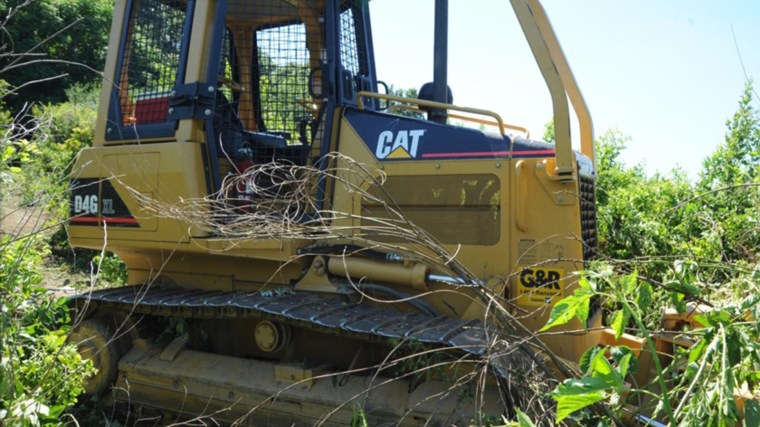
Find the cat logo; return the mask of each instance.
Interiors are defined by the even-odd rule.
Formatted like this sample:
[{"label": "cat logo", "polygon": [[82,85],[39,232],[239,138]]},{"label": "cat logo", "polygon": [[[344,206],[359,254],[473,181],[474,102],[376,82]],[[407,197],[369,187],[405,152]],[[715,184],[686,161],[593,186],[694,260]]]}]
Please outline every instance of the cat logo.
[{"label": "cat logo", "polygon": [[427,131],[420,129],[416,130],[401,130],[394,134],[394,132],[387,130],[380,133],[378,139],[375,153],[377,158],[381,160],[386,159],[408,159],[416,157],[420,138]]}]

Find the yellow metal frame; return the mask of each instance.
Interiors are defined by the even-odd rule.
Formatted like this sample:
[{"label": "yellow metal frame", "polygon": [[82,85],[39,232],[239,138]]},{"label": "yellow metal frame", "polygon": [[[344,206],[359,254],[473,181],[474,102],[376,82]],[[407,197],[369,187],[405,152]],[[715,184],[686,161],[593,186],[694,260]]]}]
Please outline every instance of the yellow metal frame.
[{"label": "yellow metal frame", "polygon": [[419,99],[408,98],[372,92],[361,91],[357,93],[357,104],[359,108],[364,109],[364,103],[363,98],[372,98],[407,103],[416,104],[422,106],[441,109],[454,110],[490,117],[496,121],[496,125],[503,136],[505,135],[504,129],[508,127],[497,113],[487,110],[478,109],[431,101]]},{"label": "yellow metal frame", "polygon": [[553,102],[557,171],[558,175],[568,175],[573,173],[573,159],[568,98],[571,102],[579,123],[581,144],[581,152],[593,161],[594,157],[593,125],[587,105],[583,97],[545,12],[538,0],[510,0],[514,11],[549,90]]},{"label": "yellow metal frame", "polygon": [[[485,120],[479,118],[455,114],[447,114],[449,118],[471,122],[488,126],[498,127],[498,123],[493,121]],[[389,107],[388,110],[389,113],[394,113],[398,110],[404,110],[423,114],[427,111],[408,105],[397,104]],[[520,132],[524,134],[526,138],[530,137],[528,129],[520,126],[505,123],[503,128]]]}]

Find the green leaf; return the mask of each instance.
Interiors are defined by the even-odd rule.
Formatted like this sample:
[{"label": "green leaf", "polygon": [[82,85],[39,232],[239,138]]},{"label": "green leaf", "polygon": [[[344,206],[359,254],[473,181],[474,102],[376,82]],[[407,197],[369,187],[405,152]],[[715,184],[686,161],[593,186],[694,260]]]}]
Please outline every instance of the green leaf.
[{"label": "green leaf", "polygon": [[7,162],[11,160],[15,153],[15,150],[12,145],[6,145],[2,153],[2,155],[0,155],[0,161],[5,162]]},{"label": "green leaf", "polygon": [[694,319],[698,322],[703,326],[708,327],[713,327],[717,326],[721,324],[726,326],[731,324],[733,320],[731,315],[728,311],[721,309],[717,310],[714,310],[701,315],[694,316]]},{"label": "green leaf", "polygon": [[632,358],[634,356],[631,354],[627,354],[622,357],[618,364],[618,367],[615,369],[617,370],[619,375],[623,378],[626,376],[630,367]]},{"label": "green leaf", "polygon": [[592,346],[584,352],[580,359],[579,364],[579,368],[581,373],[590,375],[589,370],[591,366],[591,360],[595,357],[597,353],[607,348],[600,347],[596,346]]},{"label": "green leaf", "polygon": [[744,415],[745,418],[744,423],[745,427],[760,427],[760,403],[755,400],[745,400]]},{"label": "green leaf", "polygon": [[620,387],[623,383],[623,379],[618,372],[614,370],[612,366],[607,359],[605,352],[598,352],[591,361],[590,370],[592,377],[602,380],[609,387]]},{"label": "green leaf", "polygon": [[669,294],[670,299],[672,304],[676,309],[678,313],[682,313],[686,312],[687,307],[684,301],[683,302],[684,297],[684,293],[674,292],[670,291]]},{"label": "green leaf", "polygon": [[585,325],[589,311],[589,304],[591,297],[595,294],[591,290],[583,288],[577,288],[573,294],[559,301],[553,308],[546,325],[539,331],[544,331],[556,326],[563,325],[569,322],[576,317],[581,323]]},{"label": "green leaf", "polygon": [[532,420],[528,416],[518,409],[516,409],[517,420],[518,424],[517,422],[518,427],[536,427]]},{"label": "green leaf", "polygon": [[669,290],[681,293],[682,294],[693,296],[700,295],[702,291],[698,287],[690,283],[682,283],[674,281],[666,284]]},{"label": "green leaf", "polygon": [[638,277],[637,272],[633,272],[620,278],[620,283],[622,284],[626,294],[629,295],[636,294],[638,286]]},{"label": "green leaf", "polygon": [[729,365],[729,367],[733,367],[740,363],[742,359],[742,350],[745,348],[744,343],[748,340],[742,340],[742,335],[740,331],[734,330],[732,329],[727,332],[726,343],[726,348],[723,350],[726,351]]},{"label": "green leaf", "polygon": [[599,378],[587,378],[569,379],[558,386],[552,394],[553,399],[557,402],[557,422],[559,422],[573,413],[604,399],[607,397],[607,384]]},{"label": "green leaf", "polygon": [[625,310],[621,309],[616,311],[613,316],[611,324],[612,329],[615,331],[615,338],[618,339],[623,335],[626,326],[630,317],[629,313]]},{"label": "green leaf", "polygon": [[591,284],[586,278],[582,276],[579,280],[578,283],[580,288],[586,290],[593,291],[592,285]]},{"label": "green leaf", "polygon": [[638,369],[638,359],[630,348],[626,346],[619,346],[609,349],[613,359],[617,365],[616,369],[621,377],[625,378],[629,371],[636,372]]},{"label": "green leaf", "polygon": [[692,362],[687,364],[683,374],[687,381],[691,381],[696,375],[699,370],[699,365],[696,363]]},{"label": "green leaf", "polygon": [[647,282],[642,282],[638,289],[635,299],[636,304],[641,310],[645,310],[650,306],[652,302],[652,298],[653,290],[651,285]]}]

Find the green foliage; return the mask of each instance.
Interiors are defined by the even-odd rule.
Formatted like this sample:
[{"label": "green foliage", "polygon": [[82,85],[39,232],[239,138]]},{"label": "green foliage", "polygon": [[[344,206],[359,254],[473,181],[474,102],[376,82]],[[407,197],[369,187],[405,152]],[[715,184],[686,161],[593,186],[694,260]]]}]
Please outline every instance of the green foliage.
[{"label": "green foliage", "polygon": [[[713,308],[695,317],[702,327],[691,333],[698,340],[694,345],[679,355],[686,367],[674,389],[680,392],[685,391],[676,412],[676,416],[682,416],[685,424],[699,423],[712,426],[736,425],[739,415],[734,395],[735,390],[742,389],[757,393],[760,388],[760,329],[756,320],[760,314],[760,274],[754,273],[755,287],[752,294],[739,301]],[[755,399],[760,398],[756,393]]]},{"label": "green foliage", "polygon": [[[626,167],[619,158],[628,138],[618,132],[608,132],[597,142],[597,194],[600,242],[600,253],[614,259],[623,259],[635,264],[641,274],[656,281],[663,281],[674,258],[692,259],[702,264],[737,263],[744,266],[757,264],[760,254],[760,144],[760,120],[757,113],[752,107],[752,92],[749,84],[740,100],[739,109],[729,122],[726,140],[705,162],[699,181],[693,184],[678,170],[668,177],[658,175],[648,177],[641,166]],[[702,270],[704,282],[718,282],[732,278],[737,270],[732,268],[716,268],[709,271]]]},{"label": "green foliage", "polygon": [[[604,134],[597,145],[598,190],[597,194],[601,261],[591,265],[583,275],[575,292],[556,304],[544,329],[577,319],[584,323],[592,298],[599,297],[605,301],[605,319],[617,339],[627,332],[644,339],[644,351],[655,354],[662,309],[672,307],[687,317],[701,301],[710,301],[714,306],[700,306],[703,313],[692,317],[696,324],[672,332],[692,342],[691,346],[675,346],[672,360],[662,366],[658,357],[652,358],[655,384],[636,384],[626,375],[636,372],[638,360],[628,347],[590,348],[579,361],[580,377],[566,380],[551,394],[557,402],[557,421],[570,417],[582,424],[590,423],[589,406],[603,403],[616,412],[627,402],[639,406],[642,395],[654,396],[657,406],[647,409],[673,425],[739,426],[739,411],[735,396],[737,389],[760,399],[760,288],[760,117],[753,107],[752,88],[748,83],[739,103],[739,108],[727,125],[726,141],[706,160],[698,181],[691,182],[677,170],[669,176],[647,176],[640,166],[628,167],[620,161],[620,154],[629,138],[615,131]],[[754,415],[755,402],[748,401],[747,420]]]},{"label": "green foliage", "polygon": [[122,260],[116,255],[109,253],[104,253],[104,254],[94,256],[91,263],[97,267],[99,281],[111,284],[124,285],[127,283],[128,273],[126,266]]},{"label": "green foliage", "polygon": [[[584,376],[580,378],[572,378],[566,380],[556,388],[552,395],[557,402],[557,422],[561,421],[582,409],[625,391],[625,379],[631,366],[634,355],[632,351],[626,347],[604,348],[593,347],[585,352],[581,360],[580,369]],[[610,351],[610,357],[607,356],[606,352]]]},{"label": "green foliage", "polygon": [[[0,80],[0,184],[7,187],[10,183],[14,175],[19,173],[20,169],[17,166],[20,160],[16,145],[16,141],[25,135],[18,135],[11,126],[12,122],[12,116],[6,109],[3,101],[8,93],[8,84],[4,80]],[[0,191],[0,201],[3,197],[3,193]]]},{"label": "green foliage", "polygon": [[545,124],[545,129],[542,138],[545,142],[554,143],[555,140],[554,121],[553,119],[551,120]]},{"label": "green foliage", "polygon": [[589,313],[589,303],[591,298],[595,293],[588,281],[584,278],[579,279],[579,287],[575,290],[573,294],[559,301],[553,308],[548,321],[541,331],[547,330],[553,327],[566,324],[576,317],[581,324],[585,324]]},{"label": "green foliage", "polygon": [[517,421],[516,425],[519,427],[535,427],[535,425],[531,419],[528,416],[518,409],[516,409],[517,417]]},{"label": "green foliage", "polygon": [[[401,107],[405,105],[397,102],[392,101],[389,102],[388,111],[398,115],[422,120],[426,118],[423,113],[407,109]],[[414,99],[418,98],[418,93],[417,89],[405,89],[401,88],[397,89],[391,86],[387,89],[389,95]]]},{"label": "green foliage", "polygon": [[[690,211],[676,210],[667,216],[663,214],[693,196],[691,185],[683,175],[677,173],[669,179],[659,175],[648,177],[640,165],[629,169],[620,161],[619,157],[628,138],[616,131],[610,131],[601,137],[597,144],[597,167],[599,171],[597,183],[597,194],[600,242],[600,252],[612,258],[635,260],[655,254],[673,254],[684,237],[678,234],[689,215]],[[668,263],[647,260],[648,264],[643,267],[645,274],[662,274]]]},{"label": "green foliage", "polygon": [[91,87],[75,87],[67,92],[75,101],[35,107],[33,113],[40,124],[32,139],[21,144],[17,144],[19,155],[24,156],[24,201],[28,204],[45,203],[53,214],[53,221],[59,222],[68,217],[68,176],[77,153],[84,147],[91,146],[94,136],[94,126],[97,114],[96,91]]},{"label": "green foliage", "polygon": [[0,289],[2,295],[0,311],[0,424],[7,426],[29,426],[55,424],[64,411],[72,405],[83,391],[84,380],[92,371],[91,363],[82,361],[74,346],[66,343],[68,318],[68,310],[64,300],[55,300],[40,286],[41,276],[37,273],[44,250],[39,241],[31,239],[12,240],[5,236],[0,242]]},{"label": "green foliage", "polygon": [[705,194],[702,198],[703,208],[710,213],[704,220],[712,228],[716,247],[715,258],[721,261],[733,262],[742,259],[757,262],[760,254],[760,117],[753,107],[752,87],[751,82],[746,86],[739,103],[739,109],[727,123],[726,142],[704,161],[697,188],[699,192]]},{"label": "green foliage", "polygon": [[368,423],[364,409],[357,404],[353,409],[353,413],[350,425],[350,427],[368,427]]},{"label": "green foliage", "polygon": [[12,92],[5,100],[12,113],[20,111],[24,104],[31,102],[60,102],[66,99],[66,89],[73,85],[100,81],[100,75],[96,70],[100,70],[104,62],[113,4],[111,0],[8,0],[0,3],[0,14],[4,19],[0,23],[0,67],[3,77],[10,85]]}]

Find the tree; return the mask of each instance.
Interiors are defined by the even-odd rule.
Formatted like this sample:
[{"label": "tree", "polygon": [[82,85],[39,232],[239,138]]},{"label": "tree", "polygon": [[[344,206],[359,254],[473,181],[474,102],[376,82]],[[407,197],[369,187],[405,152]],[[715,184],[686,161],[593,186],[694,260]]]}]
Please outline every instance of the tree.
[{"label": "tree", "polygon": [[728,185],[756,181],[760,176],[760,117],[752,105],[753,99],[752,83],[750,80],[745,86],[743,93],[739,101],[739,108],[732,117],[726,122],[727,129],[725,141],[714,153],[703,162],[703,171],[700,175],[699,187],[703,190],[709,190]]},{"label": "tree", "polygon": [[731,262],[741,259],[755,262],[760,255],[760,186],[760,117],[753,107],[753,98],[752,81],[746,84],[739,102],[739,108],[728,122],[725,142],[709,157],[703,162],[703,168],[697,187],[702,195],[703,211],[708,214],[704,226],[712,230],[721,244],[721,260]]},{"label": "tree", "polygon": [[[393,101],[388,102],[388,110],[394,114],[417,119],[425,119],[425,114],[410,109],[400,108],[399,107],[393,108],[395,106],[399,106],[403,107],[405,104]],[[392,84],[388,89],[388,93],[389,95],[413,99],[418,98],[418,91],[414,88],[408,89],[400,88],[396,89]],[[415,105],[411,105],[411,107],[416,107]]]},{"label": "tree", "polygon": [[111,0],[7,0],[0,3],[0,74],[0,78],[6,81],[9,85],[5,102],[12,113],[17,113],[29,102],[53,103],[65,100],[65,90],[75,84],[85,84],[100,80],[99,70],[103,68],[113,6]]}]

